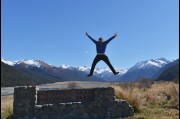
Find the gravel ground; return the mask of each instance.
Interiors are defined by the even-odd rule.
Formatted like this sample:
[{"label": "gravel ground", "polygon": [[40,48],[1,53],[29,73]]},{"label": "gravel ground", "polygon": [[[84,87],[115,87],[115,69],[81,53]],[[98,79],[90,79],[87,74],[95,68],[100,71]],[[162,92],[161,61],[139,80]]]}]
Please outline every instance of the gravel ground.
[{"label": "gravel ground", "polygon": [[[82,82],[78,81],[69,81],[65,82],[59,82],[51,84],[45,84],[36,86],[40,89],[38,90],[43,90],[58,89],[67,89],[70,85],[70,87],[79,88],[90,88],[103,87],[107,87],[111,84],[107,82],[92,82],[80,81]],[[1,96],[13,95],[14,91],[14,87],[5,87],[1,88]]]}]

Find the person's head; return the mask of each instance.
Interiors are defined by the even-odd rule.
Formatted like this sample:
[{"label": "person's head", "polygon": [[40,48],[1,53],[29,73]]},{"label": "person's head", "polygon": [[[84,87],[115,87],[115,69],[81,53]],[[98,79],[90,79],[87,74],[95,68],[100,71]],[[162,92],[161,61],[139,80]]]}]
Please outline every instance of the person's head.
[{"label": "person's head", "polygon": [[99,43],[103,43],[103,40],[101,36],[99,39]]}]

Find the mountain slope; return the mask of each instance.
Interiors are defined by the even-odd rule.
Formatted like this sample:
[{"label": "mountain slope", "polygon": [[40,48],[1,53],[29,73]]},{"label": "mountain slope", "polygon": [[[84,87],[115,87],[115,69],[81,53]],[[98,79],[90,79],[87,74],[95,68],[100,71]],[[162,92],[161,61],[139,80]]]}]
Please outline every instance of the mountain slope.
[{"label": "mountain slope", "polygon": [[1,64],[1,87],[5,87],[24,85],[33,85],[38,84],[40,83],[36,80],[32,80],[32,77],[19,70],[18,70],[13,67],[3,63],[2,61]]},{"label": "mountain slope", "polygon": [[156,80],[158,81],[161,80],[170,81],[175,80],[179,80],[179,59],[174,62],[165,67],[163,71],[161,73]]},{"label": "mountain slope", "polygon": [[152,79],[152,78],[162,67],[171,62],[164,58],[161,58],[157,59],[152,59],[139,62],[136,64],[131,68],[129,70],[116,68],[115,69],[120,72],[119,74],[114,76],[110,69],[108,68],[95,68],[93,77],[87,77],[87,73],[88,75],[91,67],[85,66],[81,66],[76,68],[69,65],[63,65],[59,67],[54,66],[40,60],[24,60],[16,61],[12,62],[7,60],[0,60],[7,64],[16,68],[17,69],[22,71],[35,77],[34,79],[38,80],[42,80],[46,82],[52,81],[52,79],[54,79],[53,81],[133,81],[138,80],[138,79],[143,77]]},{"label": "mountain slope", "polygon": [[[103,79],[103,80],[108,81],[116,81],[127,72],[127,69],[122,69],[116,68],[114,69],[120,73],[118,75],[114,75],[112,71],[108,68],[101,68],[95,67],[93,75]],[[85,66],[81,66],[77,68],[79,69],[77,70],[85,72],[87,74],[91,73],[90,72],[91,67]]]},{"label": "mountain slope", "polygon": [[163,72],[167,69],[178,64],[179,64],[179,59],[176,60],[165,65],[164,67],[160,68],[160,69],[153,77],[154,80],[158,79],[158,78],[162,73]]},{"label": "mountain slope", "polygon": [[45,83],[53,83],[59,81],[60,81],[60,79],[53,77],[52,77],[45,75],[37,75],[39,74],[35,75],[27,72],[16,68],[12,66],[10,66],[2,62],[1,63],[1,87],[19,86],[28,85],[35,85]]},{"label": "mountain slope", "polygon": [[85,72],[79,71],[77,68],[71,67],[67,65],[62,65],[61,67],[57,67],[49,64],[40,60],[20,60],[22,61],[17,61],[13,62],[13,66],[21,70],[25,71],[34,75],[44,75],[58,78],[64,81],[101,81],[103,80],[99,78],[95,76],[96,77],[87,77]]},{"label": "mountain slope", "polygon": [[160,68],[169,63],[171,62],[163,58],[158,58],[160,59],[152,59],[139,62],[136,64],[125,73],[120,79],[122,81],[134,81],[144,77],[144,78],[148,78],[152,79],[153,76],[155,76],[153,75],[157,73]]}]

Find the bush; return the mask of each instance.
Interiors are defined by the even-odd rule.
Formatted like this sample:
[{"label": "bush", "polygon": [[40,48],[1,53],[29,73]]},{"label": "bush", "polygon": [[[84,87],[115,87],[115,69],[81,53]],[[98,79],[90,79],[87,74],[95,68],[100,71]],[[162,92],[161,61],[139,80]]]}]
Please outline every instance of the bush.
[{"label": "bush", "polygon": [[142,90],[147,90],[149,87],[150,89],[152,84],[150,79],[146,78],[142,78],[138,80],[137,83],[137,87]]},{"label": "bush", "polygon": [[169,92],[172,96],[173,98],[170,104],[170,107],[174,108],[179,109],[179,91],[174,87],[176,86],[172,85],[169,87]]},{"label": "bush", "polygon": [[67,88],[72,89],[80,88],[80,86],[75,82],[69,82]]},{"label": "bush", "polygon": [[134,85],[135,84],[129,84],[131,85],[127,84],[125,84],[122,86],[129,85],[125,88],[115,86],[117,87],[114,87],[116,94],[117,99],[123,99],[128,101],[133,108],[135,112],[139,112],[140,110],[140,101],[136,95],[133,95]]}]

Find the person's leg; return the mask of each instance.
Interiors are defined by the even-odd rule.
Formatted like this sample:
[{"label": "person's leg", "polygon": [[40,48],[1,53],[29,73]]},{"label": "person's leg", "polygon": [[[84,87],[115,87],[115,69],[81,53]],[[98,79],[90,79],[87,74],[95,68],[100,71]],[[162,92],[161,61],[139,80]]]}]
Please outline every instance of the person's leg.
[{"label": "person's leg", "polygon": [[91,68],[90,73],[88,76],[92,76],[93,74],[94,69],[97,63],[101,60],[98,55],[94,58]]},{"label": "person's leg", "polygon": [[115,75],[119,73],[118,71],[117,73],[111,64],[107,56],[105,54],[102,60],[109,66],[109,67],[114,74]]}]

